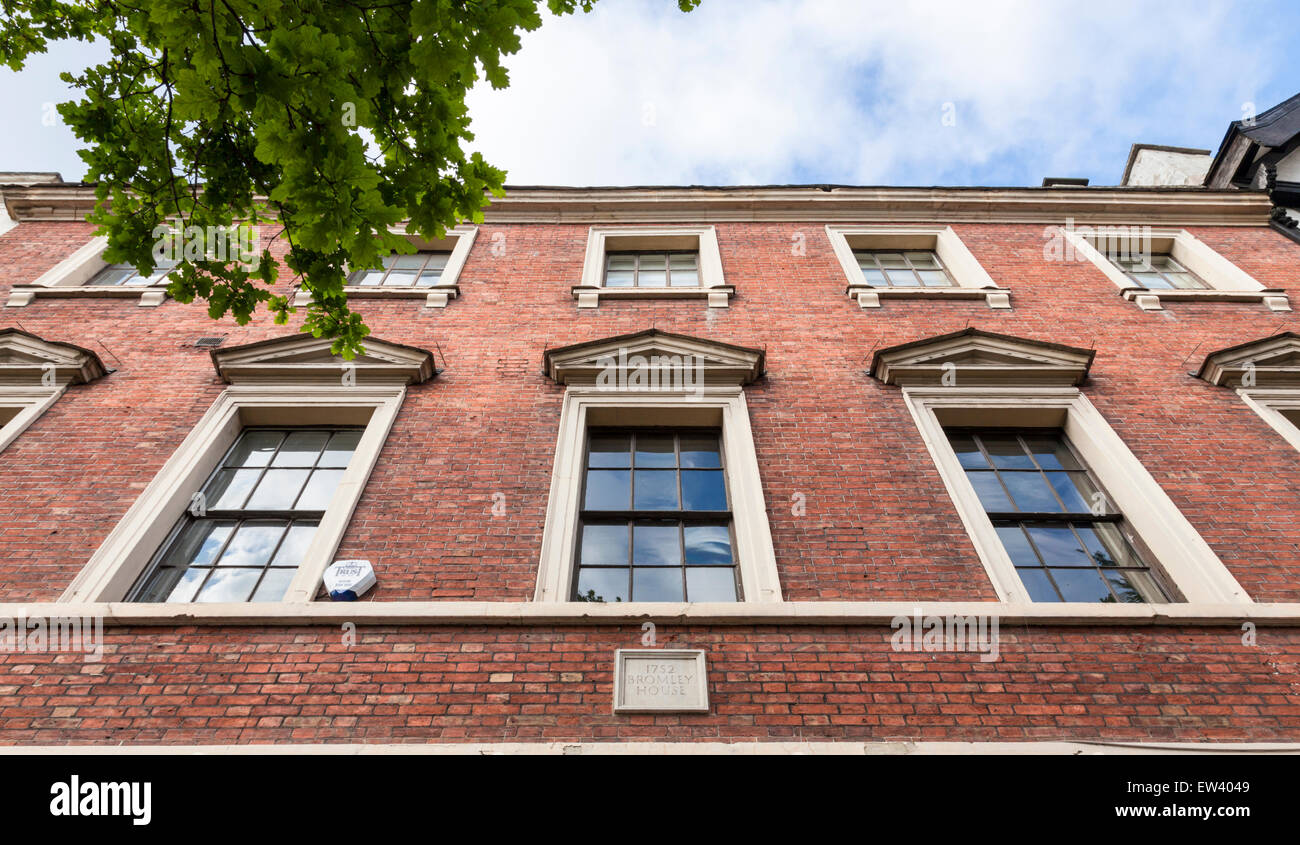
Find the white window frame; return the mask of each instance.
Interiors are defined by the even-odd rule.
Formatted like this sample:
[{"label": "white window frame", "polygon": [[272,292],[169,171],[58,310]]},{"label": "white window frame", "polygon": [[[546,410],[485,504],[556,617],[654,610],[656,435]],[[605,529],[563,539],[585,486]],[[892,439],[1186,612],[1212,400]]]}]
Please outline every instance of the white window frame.
[{"label": "white window frame", "polygon": [[17,412],[0,426],[0,452],[4,451],[7,447],[60,398],[66,390],[66,385],[46,386],[28,386],[0,385],[0,408]]},{"label": "white window frame", "polygon": [[[450,300],[458,298],[460,294],[459,284],[462,271],[478,234],[478,226],[463,225],[449,229],[441,239],[423,239],[402,229],[394,228],[389,231],[408,239],[417,250],[449,253],[447,263],[442,272],[438,284],[430,286],[391,286],[387,287],[344,284],[344,291],[350,299],[423,299],[427,308],[445,308]],[[300,307],[309,304],[311,297],[309,291],[299,288],[293,297],[293,306]]]},{"label": "white window frame", "polygon": [[1185,268],[1196,275],[1207,285],[1208,289],[1149,289],[1141,287],[1098,248],[1097,242],[1105,238],[1107,231],[1115,231],[1126,237],[1135,227],[1080,226],[1073,225],[1056,228],[1077,257],[1091,263],[1119,288],[1124,298],[1149,311],[1163,310],[1164,303],[1182,301],[1218,301],[1261,302],[1274,311],[1292,311],[1286,291],[1268,289],[1244,271],[1185,229],[1141,229],[1143,248],[1153,253],[1167,253]]},{"label": "white window frame", "polygon": [[1282,412],[1293,411],[1300,413],[1300,388],[1286,389],[1268,389],[1238,388],[1237,392],[1244,402],[1295,449],[1300,451],[1300,426],[1285,417]]},{"label": "white window frame", "polygon": [[251,384],[229,386],[208,409],[61,596],[61,602],[122,602],[225,454],[246,426],[286,426],[328,423],[365,425],[364,432],[281,604],[299,604],[311,602],[336,551],[405,396],[404,385]]},{"label": "white window frame", "polygon": [[[847,294],[863,308],[880,308],[882,299],[927,299],[931,300],[982,299],[990,308],[1001,309],[1010,308],[1010,291],[997,285],[951,227],[943,225],[886,226],[828,224],[825,228],[834,252],[848,280]],[[854,250],[930,250],[935,252],[953,282],[950,287],[873,287],[866,282]]]},{"label": "white window frame", "polygon": [[[716,231],[712,225],[654,226],[591,226],[589,230],[580,284],[571,289],[578,308],[594,308],[599,306],[602,299],[614,300],[631,299],[705,299],[710,308],[728,307],[735,290],[725,282]],[[612,251],[654,251],[659,250],[698,250],[699,286],[674,288],[638,288],[606,287],[604,283],[607,254]]]},{"label": "white window frame", "polygon": [[150,285],[106,286],[89,285],[90,280],[109,265],[102,256],[109,240],[102,236],[91,239],[29,284],[13,286],[5,307],[25,307],[37,298],[138,298],[137,304],[142,307],[156,307],[166,300],[167,278]]},{"label": "white window frame", "polygon": [[1171,597],[1175,602],[1214,604],[1247,604],[1253,601],[1178,508],[1092,404],[1076,387],[903,387],[903,397],[1000,601],[1027,604],[1031,600],[975,491],[961,467],[945,433],[945,425],[980,426],[1059,427],[1155,559],[1147,561],[1179,595]]},{"label": "white window frame", "polygon": [[[562,406],[534,601],[569,603],[575,568],[578,516],[588,426],[709,425],[721,428],[727,486],[730,499],[743,597],[739,602],[687,604],[739,606],[783,601],[744,391],[741,386],[707,385],[700,391],[610,391],[597,386],[567,386]],[[644,613],[648,608],[660,613],[667,603],[631,602],[621,604],[629,614]]]}]

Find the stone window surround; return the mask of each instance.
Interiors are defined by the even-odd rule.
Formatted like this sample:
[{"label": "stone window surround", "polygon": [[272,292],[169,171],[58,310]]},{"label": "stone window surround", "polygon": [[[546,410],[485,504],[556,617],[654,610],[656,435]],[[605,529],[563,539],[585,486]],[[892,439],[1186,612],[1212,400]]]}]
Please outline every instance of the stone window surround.
[{"label": "stone window surround", "polygon": [[[946,225],[919,225],[905,226],[828,224],[825,228],[833,249],[848,280],[847,294],[863,308],[880,308],[881,299],[927,299],[931,300],[982,299],[992,309],[1010,308],[1010,291],[997,285],[951,227]],[[934,250],[954,283],[950,287],[918,288],[874,287],[866,283],[853,251],[866,249]]]},{"label": "stone window surround", "polygon": [[[567,602],[574,573],[579,503],[585,436],[589,426],[671,425],[720,427],[727,485],[731,496],[737,560],[744,597],[736,605],[782,602],[775,558],[744,391],[742,386],[706,385],[699,394],[693,391],[614,391],[594,386],[568,385],[563,398],[534,601],[542,603]],[[619,603],[628,614],[648,612],[681,603]],[[572,603],[585,608],[588,603]]]},{"label": "stone window surround", "polygon": [[[59,602],[121,602],[203,484],[245,426],[318,424],[323,421],[366,426],[360,442],[305,554],[299,570],[281,602],[268,604],[287,606],[311,603],[332,560],[405,395],[404,384],[309,385],[283,384],[237,384],[226,389],[206,411],[60,597]],[[154,604],[160,614],[178,605]],[[196,605],[188,603],[180,606],[191,610]]]},{"label": "stone window surround", "polygon": [[1293,447],[1300,452],[1300,426],[1282,414],[1287,411],[1300,413],[1300,388],[1280,389],[1254,388],[1238,388],[1237,392],[1244,402]]},{"label": "stone window surround", "polygon": [[[354,285],[348,284],[343,287],[349,299],[425,299],[425,307],[442,308],[460,295],[459,282],[461,274],[478,233],[478,225],[461,225],[448,230],[443,239],[423,239],[396,227],[389,230],[405,237],[419,250],[449,252],[448,260],[437,285],[421,287],[387,287]],[[309,305],[310,293],[300,288],[294,292],[293,305],[299,307]]]},{"label": "stone window surround", "polygon": [[2,385],[0,389],[0,453],[4,450],[36,420],[58,400],[66,390],[66,385],[38,386],[24,386]]},{"label": "stone window surround", "polygon": [[[903,397],[1000,601],[1021,604],[1030,600],[993,526],[949,444],[944,429],[945,425],[978,426],[1060,427],[1154,557],[1149,563],[1163,575],[1167,584],[1177,592],[1176,603],[1233,605],[1254,603],[1200,535],[1082,392],[1072,387],[903,387]],[[1118,606],[1101,605],[1106,616]]]},{"label": "stone window surround", "polygon": [[1104,233],[1108,226],[1087,227],[1094,234],[1085,235],[1071,227],[1057,227],[1059,231],[1078,256],[1094,265],[1116,285],[1125,299],[1134,302],[1144,311],[1162,310],[1165,302],[1188,301],[1216,301],[1261,302],[1274,311],[1292,311],[1285,291],[1268,289],[1185,229],[1156,229],[1150,231],[1150,248],[1153,253],[1167,253],[1208,285],[1208,289],[1149,289],[1138,286],[1125,272],[1106,257],[1096,246],[1097,233]]},{"label": "stone window surround", "polygon": [[0,453],[6,448],[61,397],[70,384],[85,384],[103,376],[108,372],[95,352],[70,344],[49,341],[18,329],[0,329],[0,353],[9,353],[10,359],[0,365]]},{"label": "stone window surround", "polygon": [[[571,292],[579,308],[596,308],[604,300],[647,299],[705,299],[710,308],[728,307],[735,288],[725,283],[716,230],[712,225],[684,225],[680,226],[591,226],[589,230],[580,284],[573,287]],[[676,288],[611,288],[604,285],[606,255],[612,250],[698,250],[699,286]]]},{"label": "stone window surround", "polygon": [[5,307],[25,307],[38,298],[138,298],[138,306],[155,308],[166,300],[166,281],[152,285],[110,286],[95,286],[87,284],[94,276],[109,265],[101,256],[107,246],[107,237],[100,236],[92,238],[29,284],[13,286]]}]

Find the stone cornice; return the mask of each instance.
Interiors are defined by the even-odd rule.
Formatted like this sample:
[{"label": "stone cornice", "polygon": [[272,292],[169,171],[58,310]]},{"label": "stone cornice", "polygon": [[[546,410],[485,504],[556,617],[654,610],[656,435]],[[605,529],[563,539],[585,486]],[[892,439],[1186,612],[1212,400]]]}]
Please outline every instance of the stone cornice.
[{"label": "stone cornice", "polygon": [[[1020,188],[789,186],[730,187],[649,187],[579,188],[515,186],[484,211],[486,223],[606,223],[791,221],[808,222],[945,222],[1062,223],[1068,218],[1089,223],[1192,226],[1199,225],[1267,225],[1272,204],[1264,192],[1192,188]],[[94,186],[76,183],[0,186],[9,215],[17,221],[82,220],[94,205]]]}]

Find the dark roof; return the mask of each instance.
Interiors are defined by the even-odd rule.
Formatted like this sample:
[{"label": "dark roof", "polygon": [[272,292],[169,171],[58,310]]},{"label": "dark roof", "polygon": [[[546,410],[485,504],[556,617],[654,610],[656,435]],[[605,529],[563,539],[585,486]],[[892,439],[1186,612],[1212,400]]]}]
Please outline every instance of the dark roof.
[{"label": "dark roof", "polygon": [[1258,115],[1251,126],[1245,126],[1242,120],[1235,123],[1241,133],[1262,146],[1271,147],[1283,146],[1300,132],[1300,94],[1298,94]]}]

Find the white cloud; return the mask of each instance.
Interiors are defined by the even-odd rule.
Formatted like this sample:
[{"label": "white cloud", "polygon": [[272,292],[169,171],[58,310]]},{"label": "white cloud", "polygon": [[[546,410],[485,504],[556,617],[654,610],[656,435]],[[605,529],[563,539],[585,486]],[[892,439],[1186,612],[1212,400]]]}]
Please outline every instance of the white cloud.
[{"label": "white cloud", "polygon": [[[512,85],[507,91],[475,90],[470,102],[480,149],[517,184],[732,184],[803,181],[873,184],[1027,184],[1045,175],[1094,175],[1104,182],[1116,181],[1131,141],[1212,146],[1266,76],[1271,47],[1227,5],[1139,2],[1112,0],[1088,3],[945,0],[933,2],[734,2],[710,0],[686,16],[669,0],[632,3],[606,1],[593,14],[549,20],[510,61]],[[952,103],[955,126],[942,124],[945,103]]]},{"label": "white cloud", "polygon": [[[1036,184],[1044,175],[1087,175],[1099,184],[1117,181],[1132,141],[1213,147],[1248,100],[1262,110],[1295,93],[1297,21],[1294,0],[1187,2],[1183,0],[983,0],[707,0],[692,14],[678,13],[674,0],[600,0],[593,14],[549,19],[540,31],[523,36],[524,50],[508,60],[513,85],[504,91],[476,90],[470,100],[478,148],[516,184],[745,184],[799,182],[878,184]],[[0,141],[0,169],[61,170],[68,179],[84,173],[67,127],[43,125],[44,104],[69,97],[57,70],[82,68],[103,50],[74,43],[56,45],[19,75],[0,70],[8,123]],[[952,103],[956,126],[943,125],[944,104]]]}]

